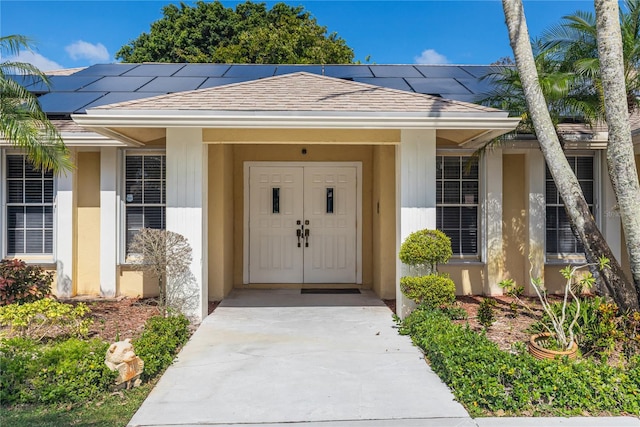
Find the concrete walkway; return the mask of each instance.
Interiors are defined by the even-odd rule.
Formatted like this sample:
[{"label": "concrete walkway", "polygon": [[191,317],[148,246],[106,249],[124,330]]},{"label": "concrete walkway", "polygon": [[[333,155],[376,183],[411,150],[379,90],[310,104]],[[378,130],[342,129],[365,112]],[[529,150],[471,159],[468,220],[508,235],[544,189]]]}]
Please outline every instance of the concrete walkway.
[{"label": "concrete walkway", "polygon": [[214,426],[272,427],[299,423],[307,427],[347,427],[512,426],[640,426],[640,420],[633,418],[546,418],[542,424],[540,419],[488,418],[473,420],[424,361],[421,352],[412,345],[409,338],[398,334],[388,308],[371,292],[355,295],[335,295],[301,294],[299,290],[236,290],[205,320],[131,420],[129,426]]}]

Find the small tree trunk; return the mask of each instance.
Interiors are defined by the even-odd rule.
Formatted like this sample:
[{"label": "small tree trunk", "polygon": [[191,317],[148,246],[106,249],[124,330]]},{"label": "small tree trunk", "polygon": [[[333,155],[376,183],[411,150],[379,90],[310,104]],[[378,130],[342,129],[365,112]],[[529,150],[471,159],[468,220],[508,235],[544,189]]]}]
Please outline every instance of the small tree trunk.
[{"label": "small tree trunk", "polygon": [[595,0],[599,64],[604,96],[605,115],[608,127],[608,139],[607,158],[609,174],[616,197],[630,261],[632,275],[637,294],[640,295],[640,186],[635,165],[634,151],[629,120],[629,116],[623,59],[623,51],[619,17],[619,7],[617,0]]},{"label": "small tree trunk", "polygon": [[588,263],[595,262],[601,257],[609,258],[612,269],[605,269],[600,276],[604,289],[622,309],[638,309],[638,297],[632,284],[628,282],[619,264],[597,226],[585,200],[579,183],[566,158],[556,134],[539,82],[523,8],[522,0],[502,0],[503,8],[508,29],[510,41],[520,76],[527,104],[541,149],[565,206],[570,221],[585,249],[585,253]]}]

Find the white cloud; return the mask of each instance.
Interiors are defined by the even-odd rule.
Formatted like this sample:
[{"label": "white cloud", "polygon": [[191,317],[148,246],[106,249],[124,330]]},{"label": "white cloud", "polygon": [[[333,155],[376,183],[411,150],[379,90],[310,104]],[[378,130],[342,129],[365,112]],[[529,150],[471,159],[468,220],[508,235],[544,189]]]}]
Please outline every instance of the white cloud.
[{"label": "white cloud", "polygon": [[73,60],[84,59],[94,62],[107,61],[110,59],[110,55],[105,46],[100,43],[94,44],[80,40],[65,47],[65,49],[69,55]]},{"label": "white cloud", "polygon": [[18,55],[5,58],[6,62],[22,62],[29,63],[37,67],[41,71],[47,71],[64,69],[65,67],[61,65],[56,62],[45,57],[38,53],[30,51],[21,51]]},{"label": "white cloud", "polygon": [[439,53],[433,49],[427,49],[422,52],[420,56],[413,57],[417,64],[446,64],[450,61],[443,55]]}]

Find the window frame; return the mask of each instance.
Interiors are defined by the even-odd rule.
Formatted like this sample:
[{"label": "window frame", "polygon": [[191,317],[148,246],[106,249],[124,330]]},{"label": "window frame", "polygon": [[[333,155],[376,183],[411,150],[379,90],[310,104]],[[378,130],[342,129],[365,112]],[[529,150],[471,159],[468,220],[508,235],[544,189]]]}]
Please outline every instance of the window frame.
[{"label": "window frame", "polygon": [[[592,159],[593,163],[593,188],[592,192],[593,202],[591,203],[594,218],[599,227],[601,228],[599,208],[601,193],[601,169],[600,171],[601,160],[599,152],[580,150],[569,150],[564,153],[566,158],[588,157]],[[547,183],[546,174],[548,167],[545,160],[543,169],[544,195],[544,209],[545,213],[544,232],[544,250],[545,262],[552,264],[555,263],[584,263],[586,258],[583,252],[563,252],[551,253],[547,251],[547,227],[546,223],[547,219]],[[552,206],[558,206],[564,209],[564,205],[561,201],[559,204],[552,204]],[[559,200],[561,200],[559,194],[558,195]]]},{"label": "window frame", "polygon": [[[126,169],[127,157],[132,156],[164,156],[165,175],[160,179],[164,184],[164,199],[164,203],[160,204],[164,209],[165,219],[165,230],[166,228],[166,185],[167,181],[166,174],[167,157],[165,148],[154,148],[148,149],[142,148],[140,149],[123,149],[118,157],[118,171],[117,176],[118,182],[117,186],[118,190],[118,234],[119,238],[118,251],[118,260],[121,265],[131,265],[131,254],[127,254],[127,207],[130,206],[127,202],[126,197],[126,185],[127,181],[126,176]],[[135,203],[133,207],[149,205],[154,206],[158,206],[154,204]]]},{"label": "window frame", "polygon": [[[8,170],[7,161],[8,156],[18,156],[27,157],[26,153],[20,150],[6,149],[0,149],[0,228],[3,236],[0,240],[0,254],[2,258],[15,259],[21,259],[27,262],[43,264],[52,264],[56,261],[57,235],[57,200],[58,180],[55,173],[52,177],[52,199],[50,203],[41,203],[37,204],[23,203],[19,204],[9,203],[6,198],[8,194],[8,180],[6,176]],[[43,253],[8,253],[8,208],[13,205],[22,206],[36,205],[37,206],[51,206],[52,222],[51,229],[52,235],[51,252]],[[47,229],[43,225],[43,230]]]},{"label": "window frame", "polygon": [[[434,184],[436,186],[434,195],[436,212],[435,211],[436,229],[441,231],[437,224],[438,220],[438,211],[440,207],[447,206],[455,207],[476,206],[476,254],[464,254],[453,252],[450,262],[482,262],[485,256],[485,245],[484,238],[485,234],[483,217],[484,207],[484,197],[485,179],[484,175],[483,158],[476,159],[478,172],[476,177],[477,187],[477,201],[472,204],[461,203],[455,204],[442,204],[437,200],[438,186],[439,179],[436,171],[436,176]],[[454,151],[444,150],[436,150],[436,168],[439,158],[452,157],[461,159],[465,162],[472,157],[473,151],[464,151],[458,150]],[[462,175],[459,179],[461,183],[464,179]]]}]

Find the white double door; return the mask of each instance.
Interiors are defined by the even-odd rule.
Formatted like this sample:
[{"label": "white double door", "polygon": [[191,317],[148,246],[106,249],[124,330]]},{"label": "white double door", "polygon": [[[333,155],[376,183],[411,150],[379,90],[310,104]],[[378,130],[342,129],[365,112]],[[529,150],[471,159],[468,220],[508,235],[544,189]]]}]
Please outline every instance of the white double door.
[{"label": "white double door", "polygon": [[357,194],[356,185],[357,171],[355,166],[300,166],[290,167],[268,166],[251,166],[249,172],[249,283],[356,283],[357,255]]}]

